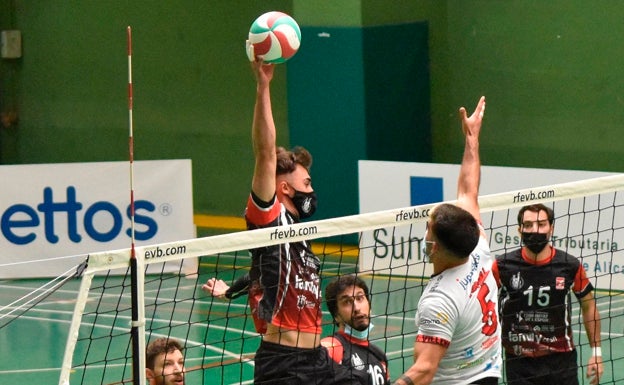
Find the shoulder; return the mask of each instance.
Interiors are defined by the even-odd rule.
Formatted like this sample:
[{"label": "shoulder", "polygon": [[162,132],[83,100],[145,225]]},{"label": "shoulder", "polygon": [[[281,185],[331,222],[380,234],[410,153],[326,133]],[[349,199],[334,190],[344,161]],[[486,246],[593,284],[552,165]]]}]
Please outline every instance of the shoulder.
[{"label": "shoulder", "polygon": [[253,192],[249,195],[245,212],[245,217],[248,223],[248,227],[267,227],[278,224],[276,222],[281,213],[286,211],[280,201],[279,201],[275,195],[271,202],[262,202]]},{"label": "shoulder", "polygon": [[336,335],[330,336],[321,339],[321,346],[327,349],[328,355],[336,362],[340,364],[343,358],[344,348],[342,342]]},{"label": "shoulder", "polygon": [[489,243],[486,237],[480,236],[476,248],[475,246],[475,250],[472,252],[475,252],[481,255],[485,255],[490,256],[491,254],[491,250],[489,244]]},{"label": "shoulder", "polygon": [[381,361],[387,362],[387,357],[385,351],[379,347],[369,342],[368,347],[368,349]]},{"label": "shoulder", "polygon": [[[442,314],[448,317],[459,312],[460,307],[460,303],[465,302],[465,290],[460,290],[460,286],[454,277],[441,277],[446,279],[439,281],[439,285],[435,284],[430,290],[423,294],[419,303],[417,312],[421,318],[420,322],[428,322],[427,320],[437,320]],[[438,323],[436,321],[431,322]]]},{"label": "shoulder", "polygon": [[555,248],[554,249],[555,251],[554,256],[554,260],[556,260],[569,265],[576,268],[576,267],[580,266],[580,262],[578,258],[562,250]]},{"label": "shoulder", "polygon": [[518,248],[514,249],[498,255],[496,257],[497,260],[503,260],[508,259],[517,258],[522,255],[521,254],[521,248]]},{"label": "shoulder", "polygon": [[521,248],[519,248],[496,256],[496,261],[498,266],[504,265],[510,263],[517,263],[522,261]]}]

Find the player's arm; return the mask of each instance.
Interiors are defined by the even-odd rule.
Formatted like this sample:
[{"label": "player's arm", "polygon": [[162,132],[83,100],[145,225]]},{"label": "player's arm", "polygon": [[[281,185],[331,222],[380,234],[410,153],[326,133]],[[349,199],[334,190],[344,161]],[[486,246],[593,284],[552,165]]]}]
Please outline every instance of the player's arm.
[{"label": "player's arm", "polygon": [[[414,364],[394,383],[400,385],[406,384],[409,385],[413,384],[420,385],[431,383],[438,369],[439,364],[446,353],[452,337],[455,326],[455,321],[458,317],[457,308],[445,297],[435,293],[431,293],[426,299],[419,302],[419,315],[416,319],[418,330],[414,345]],[[448,321],[443,323],[420,322],[423,320],[435,319],[439,313],[448,315]]]},{"label": "player's arm", "polygon": [[408,370],[395,381],[394,385],[426,385],[431,384],[440,362],[445,354],[448,347],[434,343],[428,343],[416,341],[414,347],[414,356],[415,362]]},{"label": "player's arm", "polygon": [[596,348],[600,348],[601,344],[600,340],[601,330],[600,315],[596,306],[596,302],[592,292],[590,292],[579,300],[586,334],[592,348],[592,353],[589,359],[587,369],[586,375],[592,385],[597,385],[603,373],[603,363],[601,354],[593,354],[596,352]]},{"label": "player's arm", "polygon": [[485,97],[482,95],[472,115],[468,116],[465,107],[460,107],[459,113],[462,123],[462,128],[465,138],[465,146],[458,180],[457,205],[471,213],[480,222],[480,214],[478,200],[481,167],[479,152],[479,138],[483,116],[485,108]]},{"label": "player's arm", "polygon": [[276,130],[273,118],[272,111],[270,91],[270,83],[272,79],[274,70],[274,66],[269,64],[265,64],[260,60],[250,62],[255,75],[257,84],[256,91],[256,98],[252,128],[252,141],[255,160],[254,174],[252,181],[252,190],[256,196],[265,202],[270,202],[275,195],[276,165],[277,160],[276,155]]}]

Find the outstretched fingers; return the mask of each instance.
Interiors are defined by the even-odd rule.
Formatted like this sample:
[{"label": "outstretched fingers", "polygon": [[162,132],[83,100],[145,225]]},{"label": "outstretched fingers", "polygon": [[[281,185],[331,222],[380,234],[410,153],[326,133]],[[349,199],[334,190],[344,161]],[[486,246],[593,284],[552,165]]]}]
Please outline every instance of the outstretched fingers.
[{"label": "outstretched fingers", "polygon": [[465,135],[469,135],[476,134],[478,135],[484,115],[485,108],[486,104],[485,100],[485,96],[481,96],[473,113],[468,117],[465,107],[460,107],[459,112],[460,118],[462,122],[462,129]]}]

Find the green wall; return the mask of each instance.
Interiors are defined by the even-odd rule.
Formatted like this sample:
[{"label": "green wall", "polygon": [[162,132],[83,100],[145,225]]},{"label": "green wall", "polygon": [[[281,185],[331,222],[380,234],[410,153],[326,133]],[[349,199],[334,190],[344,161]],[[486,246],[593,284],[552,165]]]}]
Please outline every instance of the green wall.
[{"label": "green wall", "polygon": [[481,94],[487,97],[486,125],[482,137],[483,162],[491,165],[558,168],[623,172],[624,168],[624,114],[622,93],[624,78],[621,74],[624,6],[620,1],[587,2],[583,1],[470,1],[448,0],[447,35],[449,59],[448,73],[449,97],[446,106],[441,108],[434,130],[434,159],[441,161],[458,161],[462,146],[460,138],[453,129],[457,126],[454,118],[456,106],[464,104],[472,108]]},{"label": "green wall", "polygon": [[[2,130],[2,164],[123,160],[128,160],[128,127],[126,26],[132,26],[133,50],[132,58],[134,99],[133,114],[136,160],[182,158],[193,159],[194,197],[195,212],[202,213],[240,215],[249,191],[253,160],[250,135],[255,87],[255,81],[245,54],[244,44],[251,21],[263,12],[276,9],[292,13],[292,1],[249,1],[241,2],[194,0],[175,1],[13,1],[15,27],[23,32],[23,59],[2,63],[2,78],[11,77],[9,70],[15,72],[19,83],[14,97],[18,102],[19,126]],[[277,71],[273,95],[280,142],[288,143],[285,66]]]},{"label": "green wall", "polygon": [[[17,126],[0,128],[0,162],[6,164],[118,160],[126,160],[128,136],[126,26],[133,26],[133,58],[135,159],[192,158],[195,212],[218,215],[240,215],[249,189],[253,161],[250,146],[250,127],[255,84],[242,48],[251,20],[265,11],[278,9],[292,14],[303,27],[368,27],[424,22],[429,26],[428,38],[431,103],[432,162],[460,163],[463,144],[456,113],[460,105],[472,108],[481,94],[488,98],[482,145],[483,164],[610,171],[624,171],[622,116],[621,38],[624,34],[624,9],[619,2],[604,1],[596,4],[578,0],[529,1],[459,0],[362,0],[228,1],[222,0],[146,1],[50,1],[0,0],[0,29],[18,28],[23,34],[23,59],[0,61],[0,112],[15,110],[20,118]],[[272,91],[280,145],[290,145],[287,100],[287,65],[278,68]]]}]

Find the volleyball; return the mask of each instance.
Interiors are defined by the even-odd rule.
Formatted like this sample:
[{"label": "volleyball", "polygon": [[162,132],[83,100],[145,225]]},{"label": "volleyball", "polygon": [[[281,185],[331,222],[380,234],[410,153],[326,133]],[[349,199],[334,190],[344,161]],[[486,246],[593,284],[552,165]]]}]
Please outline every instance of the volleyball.
[{"label": "volleyball", "polygon": [[276,11],[272,11],[263,14],[256,19],[252,24],[249,33],[247,43],[247,54],[250,61],[254,61],[257,58],[261,58],[267,63],[282,63],[293,57],[300,47],[301,33],[299,26],[292,17],[282,12]]}]

